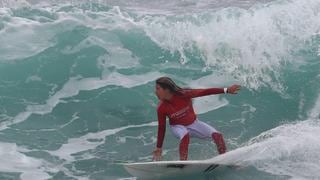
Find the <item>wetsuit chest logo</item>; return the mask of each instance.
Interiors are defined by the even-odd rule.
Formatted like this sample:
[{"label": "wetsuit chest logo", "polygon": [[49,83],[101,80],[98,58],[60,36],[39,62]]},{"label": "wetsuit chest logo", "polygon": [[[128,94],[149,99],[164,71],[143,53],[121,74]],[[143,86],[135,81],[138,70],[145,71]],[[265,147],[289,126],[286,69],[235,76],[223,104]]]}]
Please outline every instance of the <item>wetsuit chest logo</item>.
[{"label": "wetsuit chest logo", "polygon": [[188,111],[190,107],[188,106],[187,106],[183,108],[178,111],[171,114],[170,117],[171,118],[179,118],[183,117],[187,115],[187,111]]}]

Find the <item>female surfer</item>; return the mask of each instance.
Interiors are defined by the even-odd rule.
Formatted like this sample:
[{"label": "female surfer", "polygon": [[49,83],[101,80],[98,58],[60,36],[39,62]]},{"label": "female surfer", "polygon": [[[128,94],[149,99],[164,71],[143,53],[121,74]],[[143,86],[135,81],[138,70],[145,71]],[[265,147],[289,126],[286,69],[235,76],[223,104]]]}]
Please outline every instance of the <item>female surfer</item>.
[{"label": "female surfer", "polygon": [[161,77],[156,80],[155,92],[159,100],[159,103],[157,108],[158,122],[158,129],[157,144],[156,148],[153,152],[153,160],[160,161],[162,154],[162,146],[165,134],[166,126],[166,117],[168,117],[171,131],[180,141],[179,148],[180,160],[187,160],[188,156],[188,148],[190,137],[195,137],[203,139],[208,138],[212,139],[216,145],[219,154],[222,154],[226,152],[226,147],[222,134],[213,127],[199,120],[198,119],[194,111],[192,103],[192,98],[216,94],[228,93],[235,94],[240,90],[240,85],[233,85],[227,88],[216,88],[198,89],[180,88],[170,77]]}]

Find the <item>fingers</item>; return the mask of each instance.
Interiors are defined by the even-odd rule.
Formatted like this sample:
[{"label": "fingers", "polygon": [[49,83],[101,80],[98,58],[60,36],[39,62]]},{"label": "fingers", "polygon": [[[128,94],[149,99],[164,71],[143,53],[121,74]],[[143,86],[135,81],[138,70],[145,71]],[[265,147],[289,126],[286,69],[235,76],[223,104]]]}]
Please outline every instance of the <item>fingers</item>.
[{"label": "fingers", "polygon": [[153,161],[160,161],[161,157],[159,156],[154,156],[153,159]]},{"label": "fingers", "polygon": [[153,161],[157,161],[157,157],[154,155],[153,157]]},{"label": "fingers", "polygon": [[157,153],[158,152],[153,152],[153,161],[160,161],[161,159],[161,154]]},{"label": "fingers", "polygon": [[233,94],[237,94],[237,92],[242,88],[240,87],[242,86],[235,84],[231,86],[230,89],[230,93]]},{"label": "fingers", "polygon": [[234,85],[234,88],[238,90],[240,90],[240,87],[242,86],[238,85]]}]

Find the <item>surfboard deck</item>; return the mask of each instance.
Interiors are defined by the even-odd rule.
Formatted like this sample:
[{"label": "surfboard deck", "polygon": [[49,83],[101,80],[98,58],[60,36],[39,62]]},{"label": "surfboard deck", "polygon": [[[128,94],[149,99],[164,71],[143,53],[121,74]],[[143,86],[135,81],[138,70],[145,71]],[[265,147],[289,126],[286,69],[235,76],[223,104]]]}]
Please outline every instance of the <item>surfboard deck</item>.
[{"label": "surfboard deck", "polygon": [[221,165],[204,160],[193,160],[189,161],[163,161],[147,162],[127,163],[123,163],[124,168],[132,175],[139,178],[147,179],[154,178],[158,178],[172,176],[178,176],[191,174],[198,173],[209,173],[213,171],[220,166],[224,166],[225,165]]}]

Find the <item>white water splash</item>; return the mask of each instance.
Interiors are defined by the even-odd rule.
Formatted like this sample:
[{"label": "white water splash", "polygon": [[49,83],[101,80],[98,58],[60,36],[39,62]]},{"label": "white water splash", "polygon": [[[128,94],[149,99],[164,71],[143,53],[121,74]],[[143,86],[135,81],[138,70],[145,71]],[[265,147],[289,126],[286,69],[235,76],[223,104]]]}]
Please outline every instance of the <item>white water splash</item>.
[{"label": "white water splash", "polygon": [[298,60],[296,58],[292,58],[291,53],[304,48],[304,42],[314,36],[320,30],[320,2],[316,0],[301,1],[297,0],[292,1],[277,1],[262,5],[253,6],[249,9],[232,8],[228,8],[215,11],[208,11],[202,14],[196,14],[176,16],[147,17],[137,23],[139,25],[143,27],[149,37],[161,47],[172,52],[177,52],[181,54],[181,63],[188,63],[187,54],[199,51],[207,67],[229,74],[246,86],[252,89],[257,89],[264,86],[270,86],[274,91],[283,92],[285,88],[281,79],[281,73],[282,67],[287,63]]},{"label": "white water splash", "polygon": [[36,180],[42,180],[47,179],[51,177],[49,174],[44,171],[43,167],[45,163],[41,160],[37,159],[24,155],[21,151],[25,151],[25,150],[12,143],[6,143],[0,142],[0,158],[2,162],[1,164],[0,162],[0,171],[3,172],[21,173],[19,177],[23,180],[27,180],[31,179]]},{"label": "white water splash", "polygon": [[[51,154],[59,157],[59,158],[67,160],[69,162],[73,161],[74,159],[72,155],[73,154],[84,151],[92,149],[94,149],[105,142],[107,136],[113,135],[121,131],[131,128],[147,127],[150,126],[152,127],[157,125],[157,122],[151,122],[149,123],[137,125],[133,125],[125,126],[113,129],[109,129],[94,133],[89,133],[83,136],[69,139],[67,144],[63,144],[58,150],[52,151],[47,151]],[[95,139],[100,141],[88,141],[91,140]]]},{"label": "white water splash", "polygon": [[320,179],[320,153],[320,141],[319,137],[320,127],[320,121],[319,117],[320,111],[319,105],[320,103],[320,99],[318,98],[314,106],[310,112],[308,120],[298,121],[291,123],[281,125],[275,128],[262,133],[258,136],[253,138],[247,143],[241,147],[231,151],[223,155],[210,159],[209,161],[224,164],[234,164],[242,166],[253,166],[260,170],[271,174],[284,176],[283,175],[289,176],[292,179]]}]

